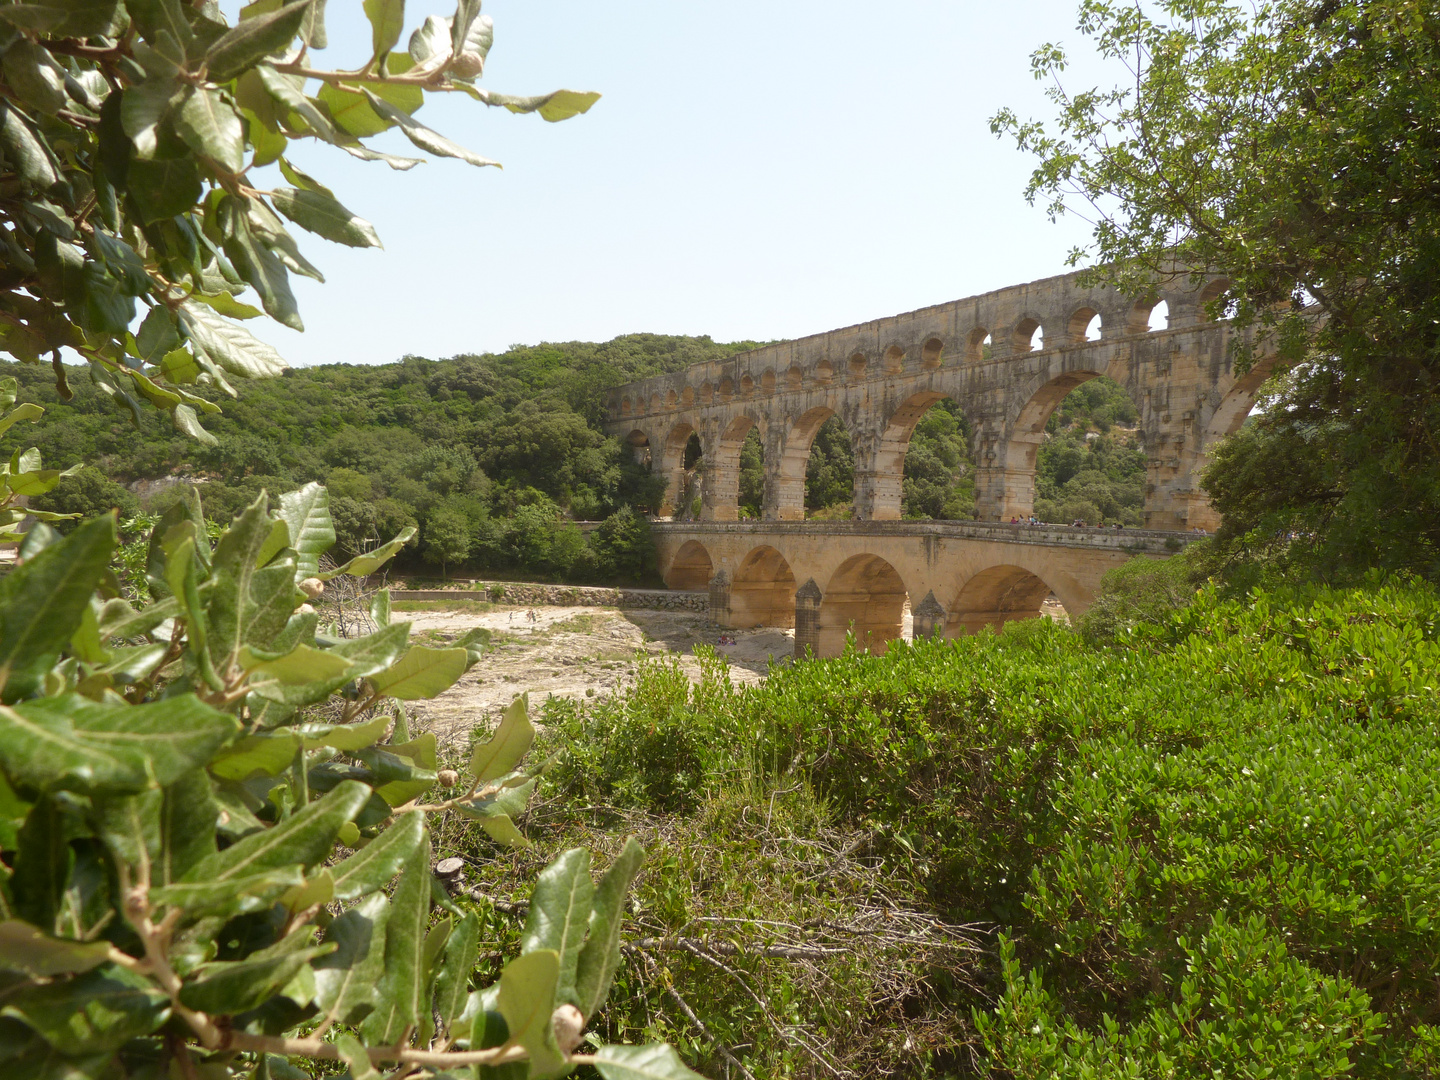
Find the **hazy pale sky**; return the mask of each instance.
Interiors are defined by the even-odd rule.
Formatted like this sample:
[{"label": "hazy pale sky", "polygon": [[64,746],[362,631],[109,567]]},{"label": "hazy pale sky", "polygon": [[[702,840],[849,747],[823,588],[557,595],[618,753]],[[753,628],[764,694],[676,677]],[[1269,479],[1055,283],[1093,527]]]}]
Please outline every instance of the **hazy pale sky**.
[{"label": "hazy pale sky", "polygon": [[[564,87],[604,94],[589,114],[557,124],[484,107],[466,97],[430,95],[418,118],[474,151],[505,163],[503,172],[436,158],[403,174],[315,144],[292,145],[290,157],[376,226],[386,249],[352,251],[295,230],[303,250],[327,275],[326,285],[294,278],[306,331],[302,335],[258,319],[249,325],[296,364],[389,362],[409,353],[435,358],[543,341],[598,340],[637,331],[710,335],[717,340],[793,338],[1063,272],[1068,249],[1089,234],[1079,219],[1055,224],[1021,195],[1033,162],[987,130],[988,117],[1007,104],[1023,115],[1052,116],[1027,60],[1035,46],[1058,39],[1080,51],[1075,0],[1013,0],[1008,4],[905,0],[866,5],[848,0],[741,0],[717,6],[674,0],[487,0],[496,35],[482,86],[523,95]],[[355,66],[369,56],[369,32],[357,0],[330,0],[330,48],[314,57],[317,66]],[[1120,75],[1090,60],[1074,68],[1075,85],[1113,84]],[[403,42],[427,14],[452,12],[411,0]],[[374,141],[378,149],[422,157],[396,132]]]}]

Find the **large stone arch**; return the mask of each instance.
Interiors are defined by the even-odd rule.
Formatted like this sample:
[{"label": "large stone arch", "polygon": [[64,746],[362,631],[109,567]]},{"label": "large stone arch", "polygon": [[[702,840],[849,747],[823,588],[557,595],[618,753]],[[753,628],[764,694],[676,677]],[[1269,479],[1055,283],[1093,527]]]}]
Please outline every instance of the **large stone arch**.
[{"label": "large stone arch", "polygon": [[1006,623],[1040,616],[1042,603],[1053,593],[1072,616],[1080,614],[1088,606],[1089,598],[1082,593],[1073,581],[1056,579],[1055,587],[1042,576],[1033,568],[1012,564],[991,565],[971,575],[963,582],[949,607],[945,636],[952,637],[975,633],[988,626],[997,631]]},{"label": "large stone arch", "polygon": [[685,451],[691,435],[699,436],[699,431],[692,418],[683,416],[673,422],[663,440],[658,454],[658,471],[666,481],[664,502],[659,511],[659,516],[672,516],[676,511],[685,487],[684,464]]},{"label": "large stone arch", "polygon": [[899,520],[902,516],[903,479],[905,459],[915,427],[930,408],[945,398],[956,400],[955,396],[942,390],[925,389],[912,395],[900,403],[891,413],[873,446],[869,462],[863,468],[857,460],[857,505],[869,511],[860,516],[879,520]]},{"label": "large stone arch", "polygon": [[728,625],[739,628],[762,626],[787,628],[795,626],[795,598],[797,583],[792,568],[780,551],[768,544],[752,549],[737,567],[730,584],[730,616]]},{"label": "large stone arch", "polygon": [[908,597],[907,588],[900,574],[890,562],[877,555],[865,553],[848,557],[834,571],[822,592],[816,653],[821,657],[841,655],[847,634],[853,632],[859,649],[883,655],[891,641],[901,638],[904,608]]},{"label": "large stone arch", "polygon": [[[1129,371],[1122,365],[1102,362],[1091,349],[1061,354],[1011,399],[1019,404],[1003,435],[991,449],[995,459],[983,462],[977,474],[976,515],[982,520],[1002,521],[1014,517],[1027,518],[1034,509],[1035,478],[1038,450],[1045,438],[1045,426],[1051,415],[1069,393],[1084,383],[1103,376],[1111,378],[1133,395],[1133,389],[1127,386]],[[1144,401],[1135,401],[1137,409],[1143,411]]]},{"label": "large stone arch", "polygon": [[831,417],[839,415],[836,410],[827,405],[819,405],[809,409],[788,425],[773,464],[767,460],[767,519],[804,521],[805,515],[805,482],[810,453],[819,430]]},{"label": "large stone arch", "polygon": [[699,591],[707,588],[715,570],[715,563],[706,547],[697,540],[689,540],[681,546],[664,575],[664,581],[669,589]]},{"label": "large stone arch", "polygon": [[1199,446],[1187,454],[1186,469],[1190,499],[1184,526],[1212,531],[1220,525],[1220,517],[1200,487],[1201,478],[1213,450],[1220,440],[1238,431],[1254,407],[1259,390],[1274,372],[1278,357],[1270,356],[1262,359],[1235,380],[1220,398],[1200,434]]},{"label": "large stone arch", "polygon": [[702,517],[708,520],[737,520],[739,516],[739,461],[741,449],[752,428],[758,428],[763,442],[765,436],[766,426],[763,416],[748,410],[726,418],[711,446],[706,447],[706,480],[703,498]]}]

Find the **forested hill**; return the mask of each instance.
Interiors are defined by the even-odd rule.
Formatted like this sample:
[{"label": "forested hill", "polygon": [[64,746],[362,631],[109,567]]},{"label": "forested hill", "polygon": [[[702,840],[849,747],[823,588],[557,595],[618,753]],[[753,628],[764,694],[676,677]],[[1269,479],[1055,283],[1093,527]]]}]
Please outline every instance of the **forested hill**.
[{"label": "forested hill", "polygon": [[[74,400],[60,402],[49,368],[5,363],[0,372],[20,380],[20,398],[46,407],[42,421],[10,435],[38,447],[48,468],[91,462],[92,468],[64,483],[45,500],[55,509],[98,510],[117,505],[130,514],[142,505],[104,476],[130,483],[172,476],[202,477],[207,514],[224,521],[264,488],[274,493],[317,479],[329,484],[341,549],[354,550],[412,523],[422,530],[417,554],[441,569],[466,560],[476,566],[585,577],[643,576],[643,568],[604,564],[624,552],[594,551],[563,518],[603,520],[629,505],[653,504],[656,482],[619,444],[598,430],[603,388],[754,348],[755,342],[721,344],[704,337],[631,334],[603,343],[551,343],[435,361],[413,356],[385,366],[332,365],[291,370],[278,379],[240,384],[238,400],[218,397],[224,413],[203,418],[216,443],[207,445],[177,433],[163,416],[142,407],[134,424],[127,409],[100,394],[82,369],[68,369]],[[147,500],[147,510],[163,505],[164,493]]]}]

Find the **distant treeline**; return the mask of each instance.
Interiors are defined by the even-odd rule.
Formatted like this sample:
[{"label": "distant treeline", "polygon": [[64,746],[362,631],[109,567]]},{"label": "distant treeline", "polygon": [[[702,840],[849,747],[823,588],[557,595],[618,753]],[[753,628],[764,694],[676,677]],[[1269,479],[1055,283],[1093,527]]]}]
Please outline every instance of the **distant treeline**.
[{"label": "distant treeline", "polygon": [[[223,413],[206,417],[213,445],[180,435],[160,415],[141,409],[135,417],[96,390],[82,371],[71,372],[72,401],[61,402],[48,368],[0,363],[0,372],[20,379],[21,399],[46,406],[46,415],[23,435],[51,467],[93,462],[35,505],[90,513],[118,506],[124,517],[161,510],[174,495],[162,487],[142,499],[122,485],[180,476],[199,479],[208,515],[225,522],[264,489],[276,494],[316,479],[329,485],[340,552],[360,551],[412,524],[420,531],[408,565],[577,580],[641,581],[653,576],[653,554],[643,513],[661,502],[664,481],[601,427],[604,388],[752,349],[756,342],[716,343],[707,338],[634,334],[603,343],[546,344],[434,361],[414,356],[382,366],[330,365],[289,371],[279,379],[242,384],[239,400],[223,400]],[[1144,455],[1112,427],[1134,421],[1135,409],[1122,388],[1102,378],[1071,393],[1049,422],[1052,436],[1040,450],[1036,513],[1047,520],[1140,523]],[[974,474],[968,422],[948,399],[921,418],[904,466],[904,514],[910,518],[964,519],[974,516]],[[816,436],[807,474],[806,504],[812,516],[846,516],[853,501],[854,460],[849,435],[833,417]],[[741,460],[741,511],[758,517],[763,503],[764,469],[758,437],[746,443]],[[587,536],[574,526],[576,519],[609,522]]]}]

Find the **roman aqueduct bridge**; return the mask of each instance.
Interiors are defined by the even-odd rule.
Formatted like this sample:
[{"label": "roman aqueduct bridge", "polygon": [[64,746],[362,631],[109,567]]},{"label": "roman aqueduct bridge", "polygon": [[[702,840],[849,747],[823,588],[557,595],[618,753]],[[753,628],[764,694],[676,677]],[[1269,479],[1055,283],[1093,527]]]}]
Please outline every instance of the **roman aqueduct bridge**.
[{"label": "roman aqueduct bridge", "polygon": [[[1088,607],[1104,569],[1138,553],[1162,555],[1218,521],[1197,482],[1211,446],[1242,424],[1272,364],[1264,357],[1242,376],[1235,371],[1230,323],[1206,319],[1206,304],[1228,284],[1213,274],[1194,285],[1186,274],[1139,302],[1109,287],[1082,288],[1071,274],[754,350],[615,388],[609,393],[607,430],[623,438],[668,481],[661,518],[671,517],[684,491],[684,454],[692,434],[699,439],[705,465],[699,521],[674,520],[657,525],[661,569],[671,587],[697,588],[714,580],[715,615],[724,625],[790,625],[823,655],[836,651],[836,628],[853,623],[875,647],[898,635],[900,602],[910,598],[918,625],[956,632],[1034,614],[1052,591],[1073,616]],[[1050,414],[1074,387],[1103,374],[1127,389],[1139,412],[1139,439],[1147,457],[1143,529],[1100,534],[1098,530],[1010,527],[986,533],[984,524],[1028,518],[1033,508],[1036,459]],[[945,397],[954,401],[971,425],[978,523],[900,522],[904,459],[912,432],[925,411]],[[835,415],[847,426],[855,455],[854,519],[849,522],[804,522],[804,483],[811,445],[821,425]],[[739,450],[753,427],[763,443],[766,478],[762,521],[738,522]],[[1163,300],[1169,324],[1151,330],[1151,314]]]}]

